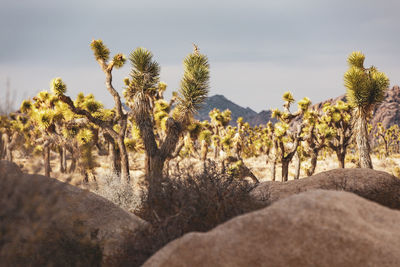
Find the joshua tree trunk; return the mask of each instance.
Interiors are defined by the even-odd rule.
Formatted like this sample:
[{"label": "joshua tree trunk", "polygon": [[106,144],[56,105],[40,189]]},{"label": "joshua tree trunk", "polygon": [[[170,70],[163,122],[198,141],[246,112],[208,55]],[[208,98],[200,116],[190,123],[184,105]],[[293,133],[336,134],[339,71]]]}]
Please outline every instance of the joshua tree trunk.
[{"label": "joshua tree trunk", "polygon": [[307,171],[307,176],[310,176],[314,174],[316,167],[317,163],[318,153],[320,151],[313,151],[311,157],[311,165],[310,167]]},{"label": "joshua tree trunk", "polygon": [[120,174],[121,170],[121,164],[120,166],[121,161],[120,159],[120,155],[114,140],[108,133],[106,133],[103,135],[106,140],[108,143],[109,159],[111,167],[110,165],[111,171],[117,174]]},{"label": "joshua tree trunk", "polygon": [[61,173],[65,173],[66,171],[66,151],[64,147],[62,146],[60,146],[59,149],[59,155],[60,171]]},{"label": "joshua tree trunk", "polygon": [[126,149],[126,147],[124,143],[124,137],[120,137],[119,139],[118,137],[117,143],[119,148],[121,160],[121,178],[128,182],[130,181],[129,168],[129,160],[128,153]]},{"label": "joshua tree trunk", "polygon": [[373,169],[373,167],[370,155],[370,148],[368,138],[366,112],[360,110],[356,118],[357,118],[355,127],[356,133],[356,142],[358,147],[359,155],[359,159],[360,167],[363,168],[368,168]]},{"label": "joshua tree trunk", "polygon": [[296,167],[294,179],[299,179],[301,167],[301,159],[297,151],[296,155],[296,159],[297,159],[296,163]]},{"label": "joshua tree trunk", "polygon": [[168,118],[166,122],[166,134],[164,139],[158,146],[154,134],[152,120],[149,113],[148,114],[149,105],[147,97],[143,94],[139,93],[136,97],[134,104],[134,119],[140,131],[146,153],[145,172],[146,177],[149,183],[149,188],[157,186],[160,182],[163,176],[163,169],[165,160],[175,151],[180,137],[183,131],[182,124],[176,121],[172,118]]},{"label": "joshua tree trunk", "polygon": [[18,142],[18,138],[19,136],[17,132],[15,132],[12,136],[10,141],[10,139],[9,135],[6,133],[3,134],[2,137],[3,148],[4,150],[2,154],[4,155],[5,159],[5,160],[12,161],[13,161],[13,157],[12,153],[14,149]]},{"label": "joshua tree trunk", "polygon": [[279,147],[281,152],[282,172],[282,182],[288,181],[288,173],[289,165],[293,157],[297,151],[300,141],[300,134],[302,129],[300,125],[297,133],[295,137],[295,140],[293,146],[291,150],[285,152],[285,146],[283,141],[281,139],[279,142]]},{"label": "joshua tree trunk", "polygon": [[340,169],[341,168],[345,168],[345,159],[346,153],[345,149],[344,151],[339,151],[339,149],[335,151],[338,159]]},{"label": "joshua tree trunk", "polygon": [[219,149],[217,145],[215,145],[214,148],[214,159],[216,160],[218,158],[219,154]]},{"label": "joshua tree trunk", "polygon": [[5,160],[12,161],[12,153],[9,148],[9,142],[10,144],[9,135],[6,133],[5,132],[2,136],[3,150],[2,154],[3,154]]},{"label": "joshua tree trunk", "polygon": [[[70,166],[67,171],[69,173],[73,173],[75,171],[76,167],[77,157],[77,153],[74,147],[72,146],[67,146],[66,149],[70,152],[71,158],[71,162]],[[67,170],[67,163],[65,166]]]},{"label": "joshua tree trunk", "polygon": [[161,180],[163,176],[163,169],[165,161],[157,155],[156,156],[151,158],[149,157],[147,158],[146,163],[146,173],[148,173],[149,180],[154,182],[157,181],[161,181]]},{"label": "joshua tree trunk", "polygon": [[0,159],[3,159],[5,155],[4,155],[5,153],[5,149],[3,139],[2,137],[4,136],[1,136],[0,141]]},{"label": "joshua tree trunk", "polygon": [[75,171],[76,167],[76,162],[77,162],[76,158],[72,157],[71,160],[70,169],[69,167],[68,173],[73,173]]},{"label": "joshua tree trunk", "polygon": [[385,157],[388,157],[389,155],[388,141],[384,138],[383,137],[384,141],[385,153]]},{"label": "joshua tree trunk", "polygon": [[203,163],[203,168],[204,172],[206,168],[206,162],[208,149],[208,145],[206,141],[204,140],[202,140],[201,145],[201,159]]},{"label": "joshua tree trunk", "polygon": [[276,164],[277,162],[276,157],[275,157],[272,163],[271,170],[271,180],[274,181],[276,180]]},{"label": "joshua tree trunk", "polygon": [[288,172],[290,160],[286,159],[285,158],[282,162],[282,175],[281,182],[285,182],[288,181]]},{"label": "joshua tree trunk", "polygon": [[51,170],[50,161],[50,144],[45,144],[44,147],[44,152],[43,150],[44,156],[44,160],[45,176],[50,177]]}]

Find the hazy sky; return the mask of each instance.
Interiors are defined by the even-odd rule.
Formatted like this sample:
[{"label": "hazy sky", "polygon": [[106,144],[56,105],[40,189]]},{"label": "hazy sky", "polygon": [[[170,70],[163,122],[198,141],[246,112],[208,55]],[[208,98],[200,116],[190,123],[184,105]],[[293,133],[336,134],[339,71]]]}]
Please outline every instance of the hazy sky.
[{"label": "hazy sky", "polygon": [[[308,95],[314,103],[327,98],[335,97],[344,93],[343,74],[347,70],[346,58],[351,51],[359,50],[366,54],[366,65],[374,65],[389,76],[392,85],[400,83],[400,31],[399,22],[400,0],[372,0],[306,0],[231,1],[203,0],[194,1],[182,0],[149,0],[145,1],[127,0],[60,1],[54,0],[0,0],[0,97],[3,97],[7,76],[11,82],[11,88],[17,91],[19,99],[34,95],[39,91],[48,89],[50,80],[55,77],[62,77],[68,87],[68,94],[75,97],[78,92],[92,93],[99,99],[111,107],[112,99],[104,87],[104,76],[94,58],[89,46],[92,39],[102,39],[113,54],[121,52],[127,55],[137,47],[142,46],[150,49],[161,66],[161,80],[167,83],[169,93],[178,88],[182,73],[182,60],[192,49],[192,42],[198,44],[202,53],[208,55],[211,67],[211,86],[210,95],[222,94],[238,104],[258,111],[269,108],[281,107],[283,91],[292,90],[296,100]],[[122,79],[129,75],[130,65],[126,64],[124,68],[114,71],[114,86],[122,92]]]}]

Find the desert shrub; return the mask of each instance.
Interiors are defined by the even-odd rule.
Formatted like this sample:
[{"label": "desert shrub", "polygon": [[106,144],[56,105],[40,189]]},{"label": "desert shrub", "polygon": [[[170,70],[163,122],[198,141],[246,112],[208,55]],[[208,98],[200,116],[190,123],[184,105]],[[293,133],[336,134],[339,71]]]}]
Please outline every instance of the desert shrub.
[{"label": "desert shrub", "polygon": [[358,156],[354,153],[347,153],[345,159],[345,163],[350,163],[354,164],[358,167],[359,167],[359,163]]},{"label": "desert shrub", "polygon": [[91,233],[84,225],[85,215],[67,216],[64,211],[57,208],[58,201],[69,201],[66,197],[61,194],[56,185],[41,186],[37,183],[22,182],[14,177],[6,176],[0,178],[0,187],[3,191],[0,195],[0,265],[5,266],[100,266],[102,261],[102,251],[99,242],[96,238],[96,233]]},{"label": "desert shrub", "polygon": [[399,178],[400,178],[400,167],[396,166],[397,167],[394,167],[392,171],[393,175]]},{"label": "desert shrub", "polygon": [[238,180],[217,170],[216,165],[212,163],[201,173],[195,174],[194,170],[188,169],[182,172],[176,173],[167,178],[161,183],[155,199],[148,199],[144,193],[142,209],[136,214],[150,223],[150,227],[128,235],[121,254],[109,260],[108,264],[114,266],[140,266],[153,254],[169,242],[189,232],[205,232],[234,217],[261,207],[252,200],[248,193],[254,186],[244,180]]},{"label": "desert shrub", "polygon": [[110,173],[99,174],[97,178],[96,185],[92,186],[92,191],[97,194],[107,199],[123,209],[133,212],[139,208],[141,204],[141,197],[142,191],[134,188],[129,184],[121,181],[120,177],[115,173],[110,172]]}]

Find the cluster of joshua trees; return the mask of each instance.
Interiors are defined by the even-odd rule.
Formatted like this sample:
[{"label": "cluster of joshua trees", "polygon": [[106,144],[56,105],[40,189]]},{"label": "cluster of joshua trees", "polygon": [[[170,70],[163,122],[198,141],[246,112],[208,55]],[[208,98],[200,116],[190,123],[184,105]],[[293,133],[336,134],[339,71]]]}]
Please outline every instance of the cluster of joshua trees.
[{"label": "cluster of joshua trees", "polygon": [[[114,100],[114,107],[108,110],[91,94],[85,96],[82,92],[73,100],[67,93],[67,86],[60,77],[51,81],[50,90],[40,92],[32,99],[23,101],[19,110],[0,119],[0,157],[12,161],[16,149],[27,155],[43,156],[46,177],[51,175],[50,154],[58,155],[59,172],[81,172],[85,180],[95,180],[96,155],[108,155],[111,170],[119,174],[124,181],[130,182],[129,155],[135,153],[145,153],[145,176],[149,186],[149,192],[157,190],[156,186],[169,170],[170,162],[173,158],[178,167],[181,160],[190,156],[203,161],[205,167],[208,160],[220,162],[222,170],[236,177],[250,176],[256,184],[258,180],[242,159],[265,155],[266,163],[271,165],[272,180],[275,180],[276,166],[280,164],[282,171],[282,181],[287,181],[289,173],[289,163],[296,158],[295,178],[299,178],[302,162],[310,162],[304,169],[307,175],[312,175],[315,171],[319,155],[330,151],[336,154],[339,167],[344,168],[347,147],[357,145],[360,167],[372,168],[370,153],[368,121],[376,104],[382,101],[389,84],[388,78],[374,67],[364,68],[365,56],[357,51],[348,57],[349,69],[344,76],[348,102],[326,103],[321,110],[314,108],[308,98],[300,99],[296,113],[289,110],[295,101],[290,91],[283,94],[283,110],[274,110],[272,115],[278,122],[252,127],[240,117],[234,127],[231,122],[231,111],[214,109],[209,113],[210,121],[198,121],[193,117],[207,97],[209,88],[209,65],[207,57],[200,53],[197,46],[183,61],[184,73],[178,90],[168,102],[163,98],[167,85],[159,81],[160,67],[149,50],[142,48],[135,49],[128,58],[131,64],[130,77],[124,80],[125,86],[122,97],[113,86],[113,71],[125,65],[127,58],[122,54],[110,55],[110,51],[101,40],[93,40],[91,45],[95,58],[105,75],[105,85]],[[399,150],[399,128],[396,124],[387,130],[379,124],[373,134],[378,138],[386,156]],[[124,108],[123,101],[128,107]]]}]

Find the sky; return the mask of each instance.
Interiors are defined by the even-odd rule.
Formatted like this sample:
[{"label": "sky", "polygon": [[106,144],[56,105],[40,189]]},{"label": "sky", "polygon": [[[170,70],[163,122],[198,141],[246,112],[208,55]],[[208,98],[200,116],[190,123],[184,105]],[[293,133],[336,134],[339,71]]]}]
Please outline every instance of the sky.
[{"label": "sky", "polygon": [[[373,65],[387,74],[391,82],[391,86],[400,83],[400,34],[399,19],[400,1],[396,0],[291,0],[248,0],[244,1],[226,0],[149,0],[145,1],[127,0],[68,0],[0,0],[0,99],[4,94],[9,79],[11,91],[16,93],[17,102],[35,95],[41,90],[48,90],[51,79],[61,77],[67,85],[67,94],[74,97],[80,92],[92,93],[109,108],[114,104],[104,85],[105,76],[95,60],[89,45],[92,39],[102,39],[109,48],[112,54],[121,53],[128,55],[137,47],[144,47],[153,52],[154,58],[161,66],[161,80],[168,84],[166,96],[178,89],[183,70],[182,65],[183,58],[192,51],[192,43],[196,43],[203,54],[209,57],[211,80],[210,95],[221,94],[239,105],[258,111],[282,107],[282,93],[290,90],[298,101],[307,95],[314,103],[344,94],[343,75],[347,68],[346,58],[353,51],[362,51],[366,56],[365,66]],[[130,66],[128,61],[124,68],[113,71],[115,88],[122,93],[123,78],[129,76]]]}]

